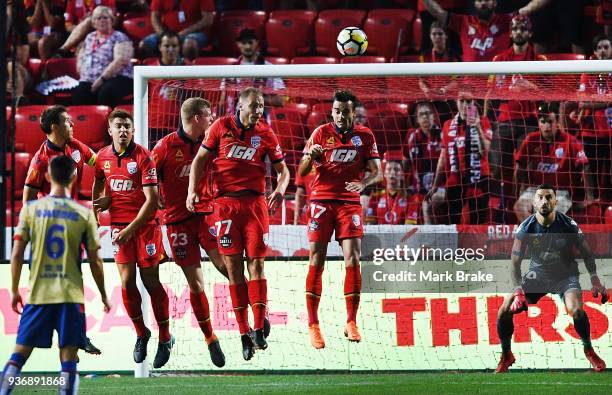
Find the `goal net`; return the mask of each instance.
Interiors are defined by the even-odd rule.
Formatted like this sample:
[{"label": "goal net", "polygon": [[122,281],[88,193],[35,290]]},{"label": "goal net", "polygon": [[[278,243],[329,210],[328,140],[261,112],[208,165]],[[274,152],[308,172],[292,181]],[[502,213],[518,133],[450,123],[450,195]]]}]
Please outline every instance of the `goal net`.
[{"label": "goal net", "polygon": [[[328,345],[324,353],[315,352],[308,343],[304,288],[307,265],[306,219],[305,198],[295,199],[298,188],[309,194],[308,179],[296,179],[296,170],[309,135],[320,125],[331,121],[332,95],[337,90],[351,89],[361,104],[355,118],[373,131],[382,160],[386,181],[364,193],[364,212],[367,225],[363,256],[371,259],[375,249],[406,245],[456,248],[486,246],[486,258],[508,258],[511,239],[522,216],[530,214],[529,188],[548,182],[559,190],[559,208],[585,226],[586,233],[600,233],[598,256],[609,257],[610,241],[604,223],[605,210],[612,200],[610,157],[612,122],[612,66],[609,61],[543,62],[310,65],[135,67],[135,117],[137,142],[152,149],[157,140],[179,128],[180,104],[189,97],[201,96],[211,101],[215,117],[236,113],[239,90],[255,85],[265,93],[265,119],[276,132],[292,177],[282,209],[271,215],[270,254],[293,262],[270,262],[266,266],[272,327],[270,348],[246,364],[242,358],[226,280],[207,263],[203,264],[213,324],[222,341],[230,369],[480,369],[493,366],[499,347],[494,323],[502,294],[508,291],[509,278],[494,289],[440,287],[417,289],[370,288],[362,294],[359,319],[365,341],[357,345],[346,342],[342,333],[345,318],[342,263],[327,264],[320,311],[323,332]],[[537,314],[525,315],[517,325],[518,348],[529,356],[521,360],[524,368],[566,367],[562,355],[574,355],[575,335],[559,301],[548,298],[539,303]],[[172,330],[178,341],[166,370],[212,370],[204,340],[192,316],[187,285],[179,268],[165,264],[160,274],[171,295]],[[394,208],[381,191],[393,181],[387,169],[392,161],[400,163],[400,186],[406,197]],[[597,320],[594,340],[603,344],[612,340]],[[337,243],[330,243],[329,259],[338,260],[342,255]],[[267,184],[270,191],[275,187],[276,176],[270,167]],[[445,163],[435,175],[440,153],[445,150]],[[429,200],[425,198],[436,178],[438,189]],[[507,260],[490,263],[507,272]]]}]

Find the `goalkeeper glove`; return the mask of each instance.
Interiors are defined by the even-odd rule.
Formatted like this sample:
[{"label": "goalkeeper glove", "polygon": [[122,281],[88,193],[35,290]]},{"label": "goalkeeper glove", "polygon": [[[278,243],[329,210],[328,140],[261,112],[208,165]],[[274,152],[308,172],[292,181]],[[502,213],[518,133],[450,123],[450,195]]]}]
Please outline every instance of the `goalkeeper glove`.
[{"label": "goalkeeper glove", "polygon": [[528,307],[524,291],[521,287],[517,287],[513,294],[514,298],[510,306],[510,312],[514,313],[518,313],[522,311],[526,311]]},{"label": "goalkeeper glove", "polygon": [[607,302],[608,298],[607,291],[605,287],[601,282],[599,278],[596,274],[591,275],[592,290],[592,294],[594,298],[597,298],[600,294],[601,296],[601,303],[604,304]]}]

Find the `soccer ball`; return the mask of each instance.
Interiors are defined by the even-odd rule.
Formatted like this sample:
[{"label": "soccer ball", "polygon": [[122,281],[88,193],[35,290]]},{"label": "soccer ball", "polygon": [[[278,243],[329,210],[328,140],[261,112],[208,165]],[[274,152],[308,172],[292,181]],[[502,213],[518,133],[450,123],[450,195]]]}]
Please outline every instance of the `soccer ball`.
[{"label": "soccer ball", "polygon": [[345,27],[339,34],[337,40],[337,47],[340,53],[345,56],[356,56],[364,54],[368,45],[368,40],[365,32],[357,27]]}]

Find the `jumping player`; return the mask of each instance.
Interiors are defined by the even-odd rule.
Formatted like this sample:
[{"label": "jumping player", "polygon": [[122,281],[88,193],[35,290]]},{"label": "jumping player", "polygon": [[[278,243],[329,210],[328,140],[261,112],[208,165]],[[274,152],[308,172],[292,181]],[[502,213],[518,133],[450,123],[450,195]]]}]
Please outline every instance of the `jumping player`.
[{"label": "jumping player", "polygon": [[[217,367],[225,366],[225,359],[217,336],[213,333],[208,300],[204,291],[204,283],[200,260],[200,245],[204,248],[212,262],[223,272],[227,273],[222,259],[217,250],[216,239],[209,231],[208,215],[203,217],[195,215],[187,210],[185,204],[191,163],[212,120],[211,104],[204,98],[188,98],[181,106],[182,126],[175,132],[168,135],[158,142],[152,152],[156,165],[162,198],[165,208],[164,223],[167,227],[167,234],[174,260],[182,268],[190,289],[190,300],[194,314],[205,337],[212,361]],[[207,199],[200,206],[210,206],[212,202]],[[207,183],[209,177],[205,177],[203,184]],[[203,208],[204,212],[212,210]]]},{"label": "jumping player", "polygon": [[[98,212],[110,209],[113,249],[122,284],[122,294],[124,306],[134,325],[137,335],[133,356],[136,363],[144,362],[147,354],[147,346],[151,333],[144,323],[141,308],[141,296],[136,284],[136,268],[138,264],[142,281],[151,298],[152,307],[159,329],[159,343],[153,366],[160,369],[168,360],[174,339],[169,332],[169,303],[167,294],[159,280],[159,265],[165,258],[160,229],[154,221],[158,203],[157,174],[154,163],[148,151],[133,141],[133,119],[130,113],[121,109],[116,109],[108,116],[109,130],[113,143],[99,151],[92,194],[94,210]],[[104,189],[111,196],[101,196]]]},{"label": "jumping player", "polygon": [[[357,98],[349,91],[337,91],[333,97],[332,112],[333,122],[322,125],[314,130],[306,146],[306,153],[300,163],[298,171],[302,176],[306,176],[314,166],[316,172],[313,184],[309,210],[308,231],[310,264],[306,282],[306,303],[309,319],[309,332],[311,343],[317,350],[326,346],[320,331],[318,317],[318,306],[322,291],[322,277],[328,244],[334,231],[336,239],[342,247],[346,269],[344,288],[347,313],[347,322],[344,332],[350,341],[360,342],[361,337],[356,324],[356,316],[360,298],[361,278],[359,263],[363,231],[362,208],[360,204],[360,193],[368,186],[376,184],[382,179],[381,164],[373,134],[367,127],[354,124],[354,109]],[[369,170],[368,175],[361,179],[364,170]]]},{"label": "jumping player", "polygon": [[[186,206],[192,212],[199,199],[196,189],[202,177],[206,163],[216,153],[212,170],[215,197],[214,204],[215,227],[219,252],[223,255],[229,276],[231,298],[241,337],[244,360],[251,360],[255,349],[267,349],[267,344],[264,334],[264,322],[267,300],[267,285],[263,270],[269,226],[268,209],[274,209],[282,200],[289,181],[289,172],[284,160],[282,151],[273,130],[262,120],[264,101],[262,92],[258,89],[249,87],[239,93],[239,110],[236,115],[224,116],[215,121],[209,130],[203,143],[192,163]],[[278,176],[276,189],[265,199],[264,194],[265,190],[266,158],[269,158]],[[254,317],[254,334],[252,339],[249,335],[248,306],[250,301]],[[245,283],[243,256],[245,252],[250,281]]]},{"label": "jumping player", "polygon": [[[528,304],[534,304],[547,293],[556,293],[563,299],[568,313],[572,315],[574,326],[582,341],[585,355],[595,371],[604,371],[606,364],[595,352],[591,344],[589,319],[583,308],[582,294],[578,278],[579,274],[573,251],[574,245],[579,250],[590,276],[593,296],[601,295],[601,302],[605,304],[608,298],[606,289],[602,284],[597,274],[595,260],[581,230],[574,220],[562,213],[555,211],[556,193],[551,185],[543,184],[538,186],[533,199],[533,205],[536,212],[520,224],[512,249],[511,277],[516,290],[511,294],[507,295],[498,312],[497,329],[502,348],[502,355],[495,373],[507,372],[516,359],[511,351],[511,340],[514,329],[513,315],[528,309]],[[521,262],[528,248],[531,256],[529,271],[521,278]]]},{"label": "jumping player", "polygon": [[[99,244],[96,221],[93,212],[70,199],[70,189],[76,178],[76,164],[72,158],[62,155],[53,158],[48,167],[47,180],[50,184],[50,195],[27,203],[21,211],[11,258],[12,286],[12,308],[17,314],[21,314],[15,349],[2,373],[0,383],[0,394],[5,395],[11,392],[23,366],[35,348],[51,348],[53,331],[57,331],[60,350],[61,369],[59,394],[77,394],[79,379],[77,371],[77,350],[85,345],[84,293],[82,272],[80,265],[82,246],[87,249],[92,274],[100,293],[105,312],[109,311],[111,307],[105,291],[102,261],[98,254]],[[30,290],[28,303],[24,306],[18,287],[24,260],[24,251],[30,240],[32,244],[30,267]]]}]

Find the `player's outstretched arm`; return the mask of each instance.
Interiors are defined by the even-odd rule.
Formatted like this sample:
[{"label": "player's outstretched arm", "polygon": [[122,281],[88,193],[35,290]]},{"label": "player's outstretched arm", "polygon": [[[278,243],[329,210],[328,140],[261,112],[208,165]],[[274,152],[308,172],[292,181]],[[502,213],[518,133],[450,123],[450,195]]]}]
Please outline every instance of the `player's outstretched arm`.
[{"label": "player's outstretched arm", "polygon": [[104,311],[108,313],[112,307],[106,293],[105,286],[103,266],[103,262],[98,253],[98,247],[93,249],[88,249],[87,253],[90,264],[90,268],[95,282],[101,295],[101,299],[104,305]]},{"label": "player's outstretched arm", "polygon": [[204,169],[207,162],[213,153],[208,149],[201,146],[192,162],[189,177],[189,183],[186,204],[187,209],[193,213],[195,209],[195,203],[199,202],[199,197],[196,188],[202,178]]},{"label": "player's outstretched arm", "polygon": [[[23,308],[23,301],[19,293],[19,283],[21,275],[22,267],[24,263],[24,253],[27,243],[19,238],[16,238],[14,242],[11,259],[11,265],[12,287],[11,286],[12,300],[11,304],[13,311],[20,315]],[[18,308],[20,304],[21,308]]]},{"label": "player's outstretched arm", "polygon": [[599,278],[596,271],[596,265],[594,255],[588,244],[584,238],[578,243],[578,249],[583,259],[588,272],[589,273],[592,286],[592,295],[596,298],[601,294],[601,304],[606,303],[608,299],[607,290],[606,288]]},{"label": "player's outstretched arm", "polygon": [[281,161],[273,164],[274,169],[277,173],[277,186],[275,190],[268,197],[268,205],[270,209],[275,209],[277,205],[281,203],[287,187],[289,183],[290,175],[288,168],[285,162]]}]

